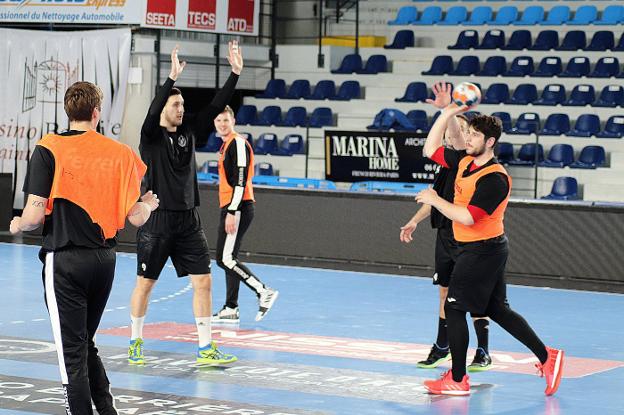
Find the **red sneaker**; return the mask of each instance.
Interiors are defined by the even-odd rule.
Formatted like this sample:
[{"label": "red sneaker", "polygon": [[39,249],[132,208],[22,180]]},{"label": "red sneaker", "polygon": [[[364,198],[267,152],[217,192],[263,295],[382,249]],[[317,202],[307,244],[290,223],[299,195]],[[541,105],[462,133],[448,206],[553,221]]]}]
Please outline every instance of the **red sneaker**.
[{"label": "red sneaker", "polygon": [[546,347],[548,354],[548,360],[543,364],[539,363],[535,364],[538,369],[540,377],[546,377],[546,384],[545,394],[549,396],[554,394],[558,388],[562,377],[564,358],[564,351],[562,350]]},{"label": "red sneaker", "polygon": [[453,379],[451,370],[449,370],[443,374],[439,380],[427,380],[424,382],[424,386],[428,391],[429,393],[438,395],[442,394],[445,395],[462,396],[469,395],[470,393],[469,377],[465,374],[461,382],[455,382]]}]

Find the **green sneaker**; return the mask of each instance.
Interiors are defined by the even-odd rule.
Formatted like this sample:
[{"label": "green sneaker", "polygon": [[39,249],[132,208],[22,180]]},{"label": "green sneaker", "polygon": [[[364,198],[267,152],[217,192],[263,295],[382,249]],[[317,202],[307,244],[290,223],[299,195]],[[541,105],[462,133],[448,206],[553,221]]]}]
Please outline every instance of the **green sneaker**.
[{"label": "green sneaker", "polygon": [[223,353],[217,349],[216,343],[214,341],[209,345],[198,349],[197,358],[196,360],[198,364],[203,365],[212,365],[229,364],[234,362],[238,360],[235,356]]},{"label": "green sneaker", "polygon": [[420,361],[417,363],[417,367],[425,369],[430,369],[435,368],[445,362],[451,359],[450,351],[448,347],[444,349],[439,348],[436,344],[434,344],[426,360]]},{"label": "green sneaker", "polygon": [[128,349],[128,363],[136,365],[140,365],[144,364],[143,341],[140,337],[135,340],[130,340],[130,345]]},{"label": "green sneaker", "polygon": [[468,372],[478,372],[490,370],[492,367],[492,360],[488,353],[481,348],[477,348],[474,358],[471,364],[467,368]]}]

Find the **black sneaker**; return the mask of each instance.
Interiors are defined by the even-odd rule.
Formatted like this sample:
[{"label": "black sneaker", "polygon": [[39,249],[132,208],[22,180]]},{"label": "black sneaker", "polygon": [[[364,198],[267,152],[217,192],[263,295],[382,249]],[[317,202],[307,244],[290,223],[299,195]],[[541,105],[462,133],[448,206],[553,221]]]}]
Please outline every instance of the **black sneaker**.
[{"label": "black sneaker", "polygon": [[443,349],[439,348],[436,344],[434,344],[426,360],[420,361],[417,363],[417,367],[422,368],[428,369],[435,368],[445,362],[451,359],[450,351],[448,347]]},{"label": "black sneaker", "polygon": [[473,359],[472,363],[467,368],[468,372],[479,372],[486,371],[492,368],[492,360],[488,353],[483,350],[482,348],[478,348]]}]

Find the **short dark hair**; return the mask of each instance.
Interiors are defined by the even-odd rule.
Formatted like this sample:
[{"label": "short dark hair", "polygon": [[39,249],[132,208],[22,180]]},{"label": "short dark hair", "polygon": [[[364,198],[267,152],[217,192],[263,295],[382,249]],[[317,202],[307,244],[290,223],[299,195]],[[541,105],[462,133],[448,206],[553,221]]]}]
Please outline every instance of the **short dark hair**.
[{"label": "short dark hair", "polygon": [[182,94],[181,90],[176,87],[172,87],[170,91],[169,96],[181,95]]},{"label": "short dark hair", "polygon": [[502,123],[499,117],[480,114],[472,118],[469,122],[469,127],[479,132],[484,134],[486,140],[490,137],[494,138],[497,143],[502,133]]},{"label": "short dark hair", "polygon": [[94,108],[101,110],[101,105],[103,98],[103,94],[100,88],[93,83],[80,81],[73,84],[66,90],[64,97],[64,109],[70,121],[91,121]]}]

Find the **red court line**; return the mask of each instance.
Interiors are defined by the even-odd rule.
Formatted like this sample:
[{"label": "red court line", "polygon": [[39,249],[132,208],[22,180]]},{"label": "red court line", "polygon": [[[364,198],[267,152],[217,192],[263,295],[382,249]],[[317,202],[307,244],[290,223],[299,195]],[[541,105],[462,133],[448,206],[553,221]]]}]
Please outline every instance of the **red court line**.
[{"label": "red court line", "polygon": [[[232,347],[338,357],[412,364],[424,359],[429,351],[430,345],[400,342],[394,342],[338,337],[319,336],[303,334],[222,328],[213,328],[213,338],[220,345]],[[144,327],[143,334],[145,339],[154,339],[166,341],[197,342],[197,334],[195,325],[168,322],[149,324]],[[497,351],[491,351],[494,366],[492,370],[510,373],[536,374],[535,364],[537,360],[532,354]],[[624,362],[607,360],[572,357],[568,355],[565,362],[564,378],[576,378],[594,374],[624,366]],[[99,330],[103,334],[129,337],[131,333],[129,326]]]}]

